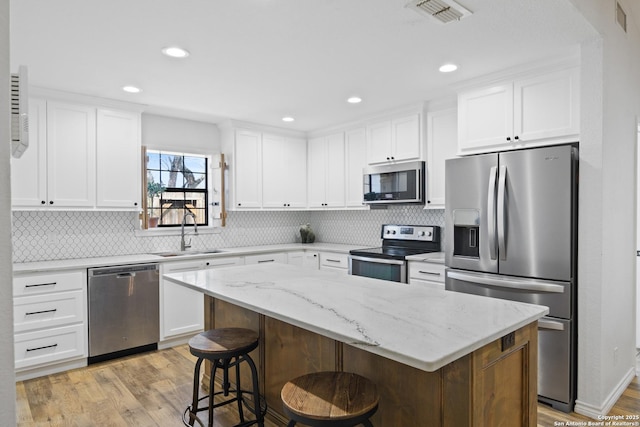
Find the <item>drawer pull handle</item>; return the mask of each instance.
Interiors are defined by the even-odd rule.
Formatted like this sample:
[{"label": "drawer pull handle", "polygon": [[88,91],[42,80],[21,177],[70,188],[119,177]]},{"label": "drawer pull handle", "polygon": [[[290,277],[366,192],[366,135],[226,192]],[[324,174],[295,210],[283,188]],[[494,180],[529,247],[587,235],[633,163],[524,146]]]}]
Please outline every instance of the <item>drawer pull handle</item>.
[{"label": "drawer pull handle", "polygon": [[51,282],[51,283],[33,284],[29,285],[25,285],[25,288],[37,287],[44,286],[54,286],[58,283],[56,282]]},{"label": "drawer pull handle", "polygon": [[426,271],[423,271],[419,270],[419,273],[424,274],[430,275],[439,276],[442,274],[440,273]]},{"label": "drawer pull handle", "polygon": [[268,260],[258,260],[258,263],[262,263],[275,262],[275,260],[274,259],[270,259]]},{"label": "drawer pull handle", "polygon": [[340,260],[330,259],[327,259],[325,260],[329,262],[340,263]]},{"label": "drawer pull handle", "polygon": [[58,310],[56,309],[51,309],[49,310],[38,311],[32,312],[26,312],[25,314],[26,316],[33,315],[48,313],[56,312]]},{"label": "drawer pull handle", "polygon": [[26,351],[28,352],[40,350],[49,348],[53,348],[57,347],[58,344],[53,344],[51,345],[45,346],[33,348],[27,348]]}]

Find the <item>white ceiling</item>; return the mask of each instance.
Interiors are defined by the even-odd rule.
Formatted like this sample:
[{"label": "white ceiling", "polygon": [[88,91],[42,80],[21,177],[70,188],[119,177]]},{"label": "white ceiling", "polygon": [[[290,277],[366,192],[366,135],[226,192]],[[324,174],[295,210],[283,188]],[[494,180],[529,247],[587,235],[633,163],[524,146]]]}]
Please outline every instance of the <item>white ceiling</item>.
[{"label": "white ceiling", "polygon": [[[146,104],[149,112],[214,122],[223,117],[305,131],[320,129],[452,93],[450,88],[464,80],[543,58],[574,53],[580,41],[593,36],[593,31],[568,0],[457,0],[474,14],[458,22],[443,24],[404,7],[408,0],[15,0],[11,0],[11,65],[28,65],[30,85]],[[180,45],[192,53],[181,61],[163,56],[160,50],[168,45]],[[441,74],[436,70],[444,62],[454,62],[461,68],[453,74]],[[144,92],[135,95],[122,92],[121,87],[128,84],[138,85]],[[357,94],[365,100],[359,105],[346,104],[346,97]],[[280,120],[283,115],[293,115],[297,121],[287,124]]]}]

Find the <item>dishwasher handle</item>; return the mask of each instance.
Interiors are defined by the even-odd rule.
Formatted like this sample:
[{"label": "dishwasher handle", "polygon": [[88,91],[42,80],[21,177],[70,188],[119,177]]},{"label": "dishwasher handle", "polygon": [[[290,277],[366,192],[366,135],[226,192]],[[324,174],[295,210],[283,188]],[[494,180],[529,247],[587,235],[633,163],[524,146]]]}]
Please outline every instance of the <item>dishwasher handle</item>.
[{"label": "dishwasher handle", "polygon": [[116,276],[119,278],[134,277],[136,273],[148,271],[159,271],[159,264],[156,263],[152,264],[143,264],[131,265],[104,267],[92,268],[88,269],[88,277],[107,276]]}]

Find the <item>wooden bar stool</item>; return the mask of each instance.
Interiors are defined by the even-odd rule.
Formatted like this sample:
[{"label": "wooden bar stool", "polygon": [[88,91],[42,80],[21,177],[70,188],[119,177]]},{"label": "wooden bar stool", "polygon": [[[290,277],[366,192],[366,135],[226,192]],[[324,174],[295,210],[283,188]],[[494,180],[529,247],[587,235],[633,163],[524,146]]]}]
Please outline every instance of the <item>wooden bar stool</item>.
[{"label": "wooden bar stool", "polygon": [[[197,420],[200,427],[204,425],[196,414],[201,411],[208,410],[209,417],[208,422],[209,427],[213,426],[214,409],[218,407],[236,402],[240,421],[235,427],[243,427],[255,424],[264,427],[264,416],[266,412],[266,404],[259,394],[258,375],[256,367],[248,353],[257,348],[259,341],[259,334],[249,329],[237,328],[221,328],[205,331],[193,337],[189,340],[190,353],[198,358],[194,371],[193,398],[191,406],[187,407],[183,415],[183,425],[193,426]],[[210,377],[209,395],[199,398],[200,366],[205,359],[211,361],[212,365]],[[253,387],[252,391],[241,390],[240,379],[240,365],[243,361],[247,363],[251,370]],[[222,390],[214,393],[214,385],[215,375],[218,368],[223,370]],[[235,389],[231,389],[229,381],[229,369],[235,367]],[[231,394],[236,396],[218,403],[214,403],[214,396],[222,395],[226,397]],[[254,414],[255,420],[245,420],[243,408]],[[198,407],[199,402],[208,398],[208,406]],[[252,402],[248,403],[243,394],[251,394]]]},{"label": "wooden bar stool", "polygon": [[287,382],[281,390],[284,412],[290,420],[287,427],[293,427],[298,422],[314,427],[350,427],[362,424],[368,427],[374,427],[368,419],[377,411],[379,398],[375,384],[368,379],[354,373],[342,372],[319,372],[301,376]]}]

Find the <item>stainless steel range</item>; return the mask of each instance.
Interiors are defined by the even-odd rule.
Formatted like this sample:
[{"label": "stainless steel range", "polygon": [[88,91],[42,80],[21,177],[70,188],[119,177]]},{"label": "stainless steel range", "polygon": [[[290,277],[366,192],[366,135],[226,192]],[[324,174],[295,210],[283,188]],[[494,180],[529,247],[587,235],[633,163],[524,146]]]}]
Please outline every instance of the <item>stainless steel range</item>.
[{"label": "stainless steel range", "polygon": [[383,246],[379,247],[351,250],[349,258],[349,274],[403,283],[407,283],[407,256],[440,251],[440,228],[436,226],[412,225],[397,225],[387,224],[382,226],[381,235]]}]

